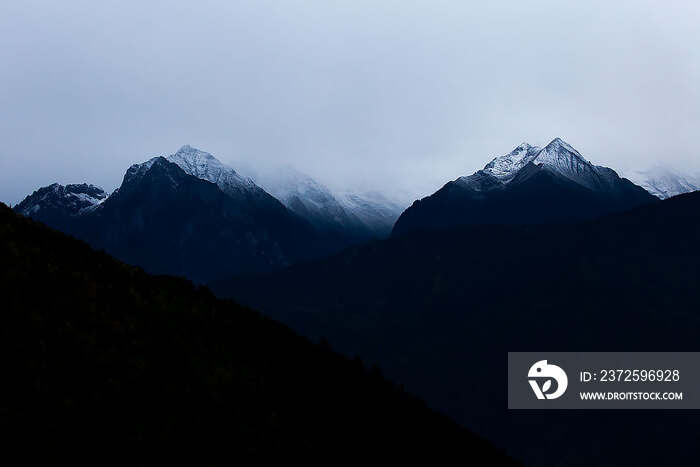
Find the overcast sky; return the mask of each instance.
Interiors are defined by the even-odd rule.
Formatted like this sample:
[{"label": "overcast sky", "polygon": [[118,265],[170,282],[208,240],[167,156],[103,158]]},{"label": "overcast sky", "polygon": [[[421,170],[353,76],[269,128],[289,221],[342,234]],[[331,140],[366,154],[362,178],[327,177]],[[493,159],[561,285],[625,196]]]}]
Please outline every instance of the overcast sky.
[{"label": "overcast sky", "polygon": [[523,141],[542,146],[559,135],[594,163],[623,170],[665,163],[691,173],[700,172],[700,1],[419,1],[192,1],[61,1],[1,0],[0,11],[0,200],[15,203],[43,184],[89,182],[113,191],[130,165],[156,155],[169,155],[186,143],[210,152],[234,167],[264,171],[280,165],[291,165],[334,187],[359,185],[391,189],[400,188],[420,197],[456,177],[472,173],[497,155],[507,153]]}]

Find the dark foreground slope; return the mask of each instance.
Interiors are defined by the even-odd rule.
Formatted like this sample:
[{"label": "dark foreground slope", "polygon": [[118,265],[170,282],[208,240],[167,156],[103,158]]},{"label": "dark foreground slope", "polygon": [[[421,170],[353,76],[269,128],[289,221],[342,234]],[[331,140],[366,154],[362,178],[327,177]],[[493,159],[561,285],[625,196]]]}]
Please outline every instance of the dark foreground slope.
[{"label": "dark foreground slope", "polygon": [[507,411],[506,406],[506,352],[513,351],[698,351],[700,329],[700,193],[691,193],[594,221],[574,225],[499,227],[471,227],[440,231],[414,231],[402,236],[353,248],[323,261],[292,267],[270,276],[237,279],[217,285],[214,290],[224,295],[233,293],[243,301],[311,336],[325,335],[340,350],[356,353],[381,366],[387,374],[443,412],[509,449],[516,456],[535,465],[670,465],[696,462],[700,453],[699,413],[692,411],[552,411]]},{"label": "dark foreground slope", "polygon": [[376,370],[368,373],[359,361],[351,361],[334,352],[312,344],[285,327],[231,301],[216,300],[210,292],[181,279],[151,276],[121,263],[79,241],[17,215],[0,205],[0,286],[2,295],[0,368],[0,427],[4,459],[20,459],[27,464],[133,464],[280,465],[347,464],[370,460],[392,465],[412,459],[439,466],[442,462],[464,465],[508,464],[512,463],[486,442],[430,409],[380,376]]}]

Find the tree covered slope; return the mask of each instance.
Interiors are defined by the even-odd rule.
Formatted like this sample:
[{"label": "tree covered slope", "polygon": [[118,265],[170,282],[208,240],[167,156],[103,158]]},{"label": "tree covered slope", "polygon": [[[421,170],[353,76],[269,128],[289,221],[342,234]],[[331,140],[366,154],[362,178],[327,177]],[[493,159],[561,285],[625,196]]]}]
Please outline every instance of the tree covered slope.
[{"label": "tree covered slope", "polygon": [[514,463],[488,443],[435,411],[382,377],[378,370],[367,372],[359,360],[352,361],[324,347],[316,346],[285,327],[231,301],[218,300],[206,289],[196,287],[184,279],[148,275],[138,268],[127,266],[73,238],[57,232],[0,206],[0,284],[2,294],[0,422],[4,458],[18,458],[29,464],[113,464],[160,465],[184,464],[229,465],[334,465],[373,461],[394,465],[411,460],[438,465],[510,465]]}]

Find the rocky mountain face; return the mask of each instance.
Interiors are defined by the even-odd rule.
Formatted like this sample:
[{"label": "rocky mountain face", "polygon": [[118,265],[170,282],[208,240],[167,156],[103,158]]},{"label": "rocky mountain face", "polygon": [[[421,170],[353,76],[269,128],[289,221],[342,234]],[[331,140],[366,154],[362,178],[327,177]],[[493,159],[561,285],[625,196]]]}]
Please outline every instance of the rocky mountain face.
[{"label": "rocky mountain face", "polygon": [[32,216],[36,218],[62,216],[76,216],[92,210],[100,204],[107,198],[107,194],[103,189],[93,185],[85,184],[69,184],[65,186],[55,183],[48,186],[40,188],[26,198],[14,208],[16,212],[26,216]]},{"label": "rocky mountain face", "polygon": [[119,190],[90,216],[94,229],[86,235],[89,243],[107,250],[123,261],[142,266],[152,272],[186,276],[200,282],[235,273],[273,269],[290,262],[280,244],[267,230],[239,208],[235,202],[214,184],[187,174],[178,166],[161,157],[148,162],[148,170],[141,168],[128,171]]},{"label": "rocky mountain face", "polygon": [[167,160],[179,166],[184,172],[197,178],[213,183],[232,200],[235,206],[267,231],[285,252],[286,260],[290,262],[301,261],[343,248],[346,244],[340,244],[333,238],[329,238],[324,232],[314,228],[313,223],[289,209],[276,198],[259,186],[251,179],[238,174],[234,169],[224,164],[210,154],[185,144],[177,153],[167,157]]},{"label": "rocky mountain face", "polygon": [[621,177],[612,169],[593,165],[569,144],[557,138],[543,148],[535,147],[524,143],[507,155],[497,157],[473,175],[459,178],[447,184],[433,195],[416,202],[400,216],[391,234],[398,235],[417,228],[444,228],[453,226],[494,224],[509,225],[581,221],[659,200],[644,189]]},{"label": "rocky mountain face", "polygon": [[318,257],[333,251],[337,246],[321,235],[312,225],[291,211],[249,179],[242,177],[209,154],[184,145],[178,152],[166,158],[157,157],[128,168],[120,187],[109,197],[100,189],[87,185],[52,186],[40,189],[15,207],[16,211],[83,239],[96,248],[103,248],[125,262],[141,266],[152,272],[185,276],[200,282],[237,274],[271,270],[296,262]]}]

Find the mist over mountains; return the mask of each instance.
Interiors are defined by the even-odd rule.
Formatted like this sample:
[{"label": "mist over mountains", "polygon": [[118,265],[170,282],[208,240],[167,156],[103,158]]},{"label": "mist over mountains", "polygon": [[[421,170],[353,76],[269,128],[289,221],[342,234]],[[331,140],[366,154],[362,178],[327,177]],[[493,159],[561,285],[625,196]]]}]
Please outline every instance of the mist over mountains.
[{"label": "mist over mountains", "polygon": [[331,235],[349,236],[357,242],[366,241],[373,237],[385,237],[389,235],[394,224],[405,207],[398,202],[390,200],[378,193],[334,193],[327,187],[310,177],[290,168],[279,169],[268,175],[259,177],[260,184],[270,193],[285,204],[288,208],[307,220],[320,230]]},{"label": "mist over mountains", "polygon": [[637,170],[629,171],[624,173],[625,177],[642,187],[652,194],[662,199],[693,191],[700,189],[700,177],[695,177],[688,175],[680,175],[668,167],[658,166],[645,170]]},{"label": "mist over mountains", "polygon": [[318,188],[284,198],[288,207],[255,183],[252,179],[242,176],[210,154],[186,145],[168,158],[157,157],[128,168],[120,187],[108,197],[104,191],[91,185],[53,185],[39,189],[15,207],[16,211],[83,239],[96,248],[103,248],[127,262],[141,266],[152,272],[185,276],[201,282],[241,273],[276,269],[292,263],[319,257],[374,237],[387,235],[399,213],[396,205],[380,198],[368,199],[353,195],[341,204],[330,191],[308,178],[304,182]]},{"label": "mist over mountains", "polygon": [[[85,240],[95,248],[102,248],[127,262],[144,267],[151,272],[184,276],[203,283],[240,274],[271,271],[293,264],[318,258],[373,239],[402,234],[416,228],[441,228],[465,225],[508,225],[573,222],[619,211],[659,199],[608,168],[593,165],[569,144],[558,138],[542,148],[524,143],[508,154],[495,158],[475,174],[457,178],[432,195],[415,202],[408,209],[376,192],[335,192],[309,176],[284,168],[253,179],[242,175],[210,154],[187,145],[168,157],[156,157],[131,166],[124,175],[122,185],[109,196],[101,188],[86,184],[63,186],[56,184],[41,188],[14,207],[15,211]],[[666,174],[657,178],[647,175],[646,186],[661,197],[693,188],[692,184]]]}]

